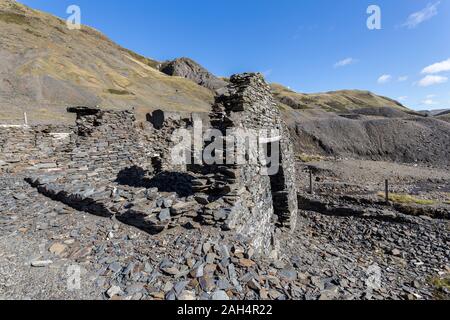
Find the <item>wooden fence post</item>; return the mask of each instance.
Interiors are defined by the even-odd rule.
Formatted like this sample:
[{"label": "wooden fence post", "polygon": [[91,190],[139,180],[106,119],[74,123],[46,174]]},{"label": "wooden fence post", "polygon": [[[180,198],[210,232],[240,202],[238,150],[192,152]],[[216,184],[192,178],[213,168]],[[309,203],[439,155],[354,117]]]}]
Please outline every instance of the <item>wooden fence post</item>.
[{"label": "wooden fence post", "polygon": [[311,195],[314,194],[313,178],[312,170],[309,170],[309,179],[310,185],[309,192]]},{"label": "wooden fence post", "polygon": [[389,204],[389,181],[387,178],[385,181],[385,195],[386,203]]}]

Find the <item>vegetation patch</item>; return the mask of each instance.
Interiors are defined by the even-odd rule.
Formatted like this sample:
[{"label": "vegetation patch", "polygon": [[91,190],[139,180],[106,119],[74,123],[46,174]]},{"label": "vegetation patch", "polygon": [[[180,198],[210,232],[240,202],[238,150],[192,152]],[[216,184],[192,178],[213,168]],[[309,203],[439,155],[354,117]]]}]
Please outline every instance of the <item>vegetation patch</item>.
[{"label": "vegetation patch", "polygon": [[24,15],[11,12],[0,12],[0,21],[2,21],[6,23],[12,23],[20,25],[28,25],[31,23],[30,22],[27,16]]},{"label": "vegetation patch", "polygon": [[36,37],[41,37],[43,36],[38,33],[28,28],[24,30],[26,31],[26,32]]},{"label": "vegetation patch", "polygon": [[442,277],[435,277],[430,280],[430,284],[436,289],[436,298],[441,299],[446,299],[445,295],[441,294],[446,291],[450,291],[450,275],[447,274],[446,276]]},{"label": "vegetation patch", "polygon": [[447,199],[445,201],[444,199],[444,204],[450,204],[450,193],[446,193],[446,195]]},{"label": "vegetation patch", "polygon": [[156,60],[149,59],[134,52],[125,48],[120,48],[121,50],[125,52],[131,56],[135,59],[147,65],[152,68],[157,70],[158,68],[159,62],[155,61]]},{"label": "vegetation patch", "polygon": [[298,158],[301,161],[307,163],[309,162],[320,161],[324,160],[324,157],[319,155],[311,155],[303,153],[304,154],[299,155]]},{"label": "vegetation patch", "polygon": [[450,114],[444,114],[446,115],[437,116],[437,119],[439,119],[443,121],[450,122]]},{"label": "vegetation patch", "polygon": [[[391,202],[403,204],[411,204],[428,205],[432,205],[436,203],[434,200],[423,199],[417,198],[413,196],[405,194],[400,194],[390,193],[389,195],[389,199]],[[381,192],[377,194],[379,195],[377,196],[384,198],[385,194]]]},{"label": "vegetation patch", "polygon": [[289,111],[291,108],[288,106],[282,103],[277,103],[277,106],[280,111]]},{"label": "vegetation patch", "polygon": [[126,90],[111,89],[107,89],[108,93],[118,95],[134,95],[133,93]]},{"label": "vegetation patch", "polygon": [[65,34],[66,34],[66,33],[63,28],[62,28],[58,26],[53,27],[59,32]]}]

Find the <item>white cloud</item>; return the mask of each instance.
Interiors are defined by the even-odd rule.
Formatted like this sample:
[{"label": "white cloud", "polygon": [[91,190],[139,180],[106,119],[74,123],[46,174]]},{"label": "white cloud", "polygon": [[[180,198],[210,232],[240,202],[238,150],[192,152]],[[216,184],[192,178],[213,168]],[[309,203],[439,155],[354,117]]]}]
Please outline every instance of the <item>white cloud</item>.
[{"label": "white cloud", "polygon": [[269,77],[271,74],[272,76],[273,70],[274,69],[269,69],[262,72],[262,73],[264,77]]},{"label": "white cloud", "polygon": [[418,85],[422,87],[426,87],[437,84],[440,84],[444,83],[448,81],[448,78],[443,76],[429,75],[427,75],[427,76],[421,79],[418,83]]},{"label": "white cloud", "polygon": [[421,103],[425,105],[430,106],[437,104],[438,103],[431,99],[427,99],[421,102]]},{"label": "white cloud", "polygon": [[356,62],[357,60],[350,57],[351,58],[342,59],[344,60],[339,61],[336,63],[334,65],[335,68],[343,67],[347,66]]},{"label": "white cloud", "polygon": [[407,81],[409,77],[407,76],[400,76],[398,79],[399,82],[402,82]]},{"label": "white cloud", "polygon": [[406,22],[402,25],[411,29],[416,27],[422,23],[430,19],[438,14],[438,10],[437,9],[440,4],[440,1],[437,2],[433,4],[429,3],[425,8],[417,12],[411,14],[408,18]]},{"label": "white cloud", "polygon": [[397,100],[401,102],[404,101],[406,101],[408,97],[406,96],[400,96],[402,97],[398,97]]},{"label": "white cloud", "polygon": [[450,58],[447,60],[433,64],[427,67],[422,70],[422,74],[434,74],[447,71],[450,71]]},{"label": "white cloud", "polygon": [[432,99],[436,97],[436,95],[432,94],[428,95],[425,97],[428,99]]},{"label": "white cloud", "polygon": [[387,83],[391,81],[392,77],[391,75],[386,74],[381,76],[380,76],[377,81],[379,84],[383,84]]}]

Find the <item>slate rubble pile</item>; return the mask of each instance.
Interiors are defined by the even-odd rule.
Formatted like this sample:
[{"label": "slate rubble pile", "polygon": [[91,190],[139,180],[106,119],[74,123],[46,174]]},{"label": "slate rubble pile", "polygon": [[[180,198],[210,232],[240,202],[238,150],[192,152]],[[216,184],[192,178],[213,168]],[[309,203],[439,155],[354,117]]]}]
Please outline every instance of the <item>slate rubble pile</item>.
[{"label": "slate rubble pile", "polygon": [[[218,233],[215,227],[200,225],[173,228],[156,236],[122,222],[114,217],[101,217],[76,210],[41,194],[17,175],[1,177],[2,185],[9,187],[0,189],[1,225],[0,286],[3,297],[40,299],[53,298],[112,299],[221,299],[417,299],[448,298],[447,288],[433,286],[433,279],[448,277],[449,238],[447,221],[415,216],[401,222],[395,222],[356,216],[328,216],[309,211],[300,211],[297,226],[293,233],[278,232],[270,255],[259,257],[247,240],[233,233]],[[81,268],[81,289],[73,292],[67,288],[68,268],[75,265]],[[381,269],[381,287],[369,291],[367,284],[373,265]]]}]

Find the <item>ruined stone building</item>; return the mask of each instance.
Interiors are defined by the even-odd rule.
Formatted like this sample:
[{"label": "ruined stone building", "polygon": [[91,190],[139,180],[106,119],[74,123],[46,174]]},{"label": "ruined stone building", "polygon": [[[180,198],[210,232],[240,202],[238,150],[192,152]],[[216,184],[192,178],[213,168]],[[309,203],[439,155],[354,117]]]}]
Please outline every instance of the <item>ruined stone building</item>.
[{"label": "ruined stone building", "polygon": [[[245,239],[259,252],[266,252],[270,249],[274,228],[280,228],[287,231],[295,227],[297,211],[297,194],[293,151],[288,132],[268,86],[260,74],[244,74],[231,77],[229,86],[217,96],[211,114],[193,114],[156,111],[148,115],[146,123],[137,122],[132,111],[115,111],[86,107],[74,107],[67,110],[77,114],[76,127],[40,126],[0,128],[0,170],[21,173],[27,181],[44,195],[80,210],[103,216],[112,217],[152,233],[161,232],[167,228],[197,224],[214,226],[226,233],[234,233]],[[201,121],[209,128],[215,129],[223,133],[222,145],[224,149],[228,140],[227,133],[229,129],[260,130],[265,129],[278,131],[279,153],[279,169],[272,175],[263,174],[266,168],[263,161],[242,164],[228,163],[205,165],[192,164],[174,165],[171,160],[171,151],[176,143],[173,138],[174,131],[181,128],[192,130],[196,121]],[[262,140],[258,143],[265,150],[264,154],[258,153],[255,157],[263,157],[272,152],[272,144]]]}]

